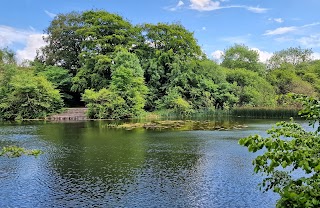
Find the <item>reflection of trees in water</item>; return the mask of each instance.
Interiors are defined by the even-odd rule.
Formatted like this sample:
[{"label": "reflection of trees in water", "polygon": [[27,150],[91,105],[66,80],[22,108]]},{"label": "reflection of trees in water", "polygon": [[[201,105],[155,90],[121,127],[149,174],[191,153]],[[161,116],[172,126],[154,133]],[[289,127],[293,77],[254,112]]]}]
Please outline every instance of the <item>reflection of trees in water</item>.
[{"label": "reflection of trees in water", "polygon": [[[261,201],[272,203],[272,197],[263,197],[257,189],[255,182],[252,178],[252,167],[245,167],[244,164],[251,164],[252,157],[248,157],[247,151],[243,152],[241,147],[237,144],[237,138],[243,137],[251,131],[257,129],[266,129],[270,126],[266,120],[253,120],[255,127],[250,127],[245,131],[166,131],[136,130],[132,131],[109,129],[106,121],[96,122],[62,123],[49,123],[32,127],[25,135],[30,135],[35,140],[30,148],[41,148],[45,153],[38,158],[19,158],[19,164],[13,164],[10,169],[5,165],[7,171],[19,171],[13,175],[5,175],[0,171],[0,176],[7,178],[9,188],[4,184],[4,195],[12,197],[4,201],[17,206],[23,203],[27,206],[42,206],[47,207],[54,205],[64,207],[83,207],[83,205],[96,207],[171,207],[176,204],[182,207],[229,207],[235,203],[241,207],[245,207],[248,198],[251,205],[261,204]],[[19,179],[9,179],[18,175]],[[29,137],[23,141],[30,141]],[[15,127],[15,133],[19,130]],[[16,196],[18,186],[19,192]]]},{"label": "reflection of trees in water", "polygon": [[130,197],[137,196],[141,200],[141,194],[150,194],[155,196],[162,191],[172,189],[176,189],[185,183],[186,178],[191,178],[194,168],[200,155],[196,153],[198,151],[197,142],[189,146],[190,138],[186,140],[180,134],[185,135],[189,134],[185,132],[169,132],[151,131],[140,129],[131,131],[110,129],[107,128],[107,122],[101,121],[102,122],[58,123],[44,125],[39,132],[42,138],[48,142],[52,143],[55,147],[54,151],[49,153],[49,165],[52,170],[51,186],[58,196],[64,196],[64,200],[80,199],[95,203],[102,200],[112,203],[129,200]]},{"label": "reflection of trees in water", "polygon": [[76,194],[81,198],[80,196],[89,197],[89,201],[109,197],[115,200],[125,194],[135,181],[136,170],[140,168],[144,161],[144,156],[145,152],[143,143],[144,137],[143,131],[130,131],[132,132],[104,128],[104,122],[90,122],[86,123],[56,123],[43,126],[40,132],[42,138],[54,144],[57,149],[50,154],[50,164],[57,181],[55,185],[57,192],[63,191],[66,196],[74,196]]},{"label": "reflection of trees in water", "polygon": [[153,204],[146,202],[151,201],[155,204],[161,204],[165,207],[175,204],[184,205],[188,206],[188,202],[189,192],[188,188],[191,181],[195,180],[195,172],[199,171],[197,165],[199,160],[202,156],[199,151],[203,148],[201,146],[206,144],[194,138],[191,132],[183,132],[176,131],[172,132],[157,132],[159,133],[152,132],[148,138],[149,138],[146,142],[146,160],[139,176],[139,188],[135,196],[139,197],[140,195],[144,194],[145,201],[139,201],[143,205],[148,206]]}]

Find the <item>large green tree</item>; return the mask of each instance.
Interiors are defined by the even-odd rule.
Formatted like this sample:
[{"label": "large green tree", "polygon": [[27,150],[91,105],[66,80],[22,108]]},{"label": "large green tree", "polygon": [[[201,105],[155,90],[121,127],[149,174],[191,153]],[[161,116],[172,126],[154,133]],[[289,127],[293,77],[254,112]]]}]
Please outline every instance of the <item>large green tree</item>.
[{"label": "large green tree", "polygon": [[247,105],[252,106],[275,106],[276,96],[275,91],[273,87],[266,79],[262,77],[257,73],[249,70],[243,69],[234,69],[228,70],[227,77],[227,81],[236,85],[237,89],[236,94],[239,99],[236,105],[243,106]]},{"label": "large green tree", "polygon": [[68,70],[61,67],[48,65],[48,66],[40,64],[36,62],[34,62],[32,67],[33,67],[37,76],[42,76],[44,77],[53,84],[55,88],[59,90],[63,99],[65,104],[68,105],[76,105],[78,104],[72,102],[74,102],[74,96],[77,96],[77,94],[69,91],[72,85],[72,74],[70,74]]},{"label": "large green tree", "polygon": [[111,77],[111,69],[112,61],[115,55],[115,51],[120,48],[124,48],[129,50],[133,50],[136,39],[139,35],[139,30],[119,15],[109,13],[105,11],[87,11],[82,13],[83,24],[81,28],[75,31],[84,38],[81,44],[82,49],[79,58],[82,64],[81,68],[78,71],[77,75],[75,77],[74,76],[72,90],[81,92],[87,88],[99,89],[107,87],[110,83]]},{"label": "large green tree", "polygon": [[154,52],[159,51],[166,52],[170,50],[175,54],[182,55],[190,57],[200,57],[204,55],[194,36],[194,34],[186,29],[185,27],[178,23],[166,24],[168,23],[159,23],[157,24],[145,24],[141,26],[142,32],[144,39],[144,43],[150,51]]},{"label": "large green tree", "polygon": [[102,10],[92,10],[81,12],[73,12],[65,14],[59,14],[51,23],[46,31],[48,35],[44,38],[47,44],[38,55],[37,60],[44,64],[58,66],[69,70],[73,77],[72,91],[82,92],[87,88],[100,89],[109,85],[111,77],[111,66],[114,53],[119,47],[133,50],[140,34],[140,29],[135,27],[122,17],[116,14],[112,14]]},{"label": "large green tree", "polygon": [[221,64],[224,67],[231,69],[241,68],[259,73],[260,75],[264,75],[265,73],[265,65],[260,62],[259,59],[259,53],[255,50],[250,49],[246,46],[245,45],[235,44],[235,45],[225,50],[223,56],[223,60]]},{"label": "large green tree", "polygon": [[290,48],[279,51],[274,53],[272,57],[267,61],[267,68],[270,70],[280,68],[282,64],[291,64],[295,66],[296,66],[303,63],[307,63],[311,61],[313,52],[311,49],[303,49],[300,47],[290,47]]},{"label": "large green tree", "polygon": [[79,55],[82,51],[82,43],[84,38],[81,34],[77,33],[77,30],[83,27],[83,20],[82,13],[76,12],[72,12],[70,13],[62,14],[58,14],[51,22],[49,26],[46,30],[47,35],[44,39],[47,45],[40,50],[38,54],[36,59],[46,65],[60,66],[70,71],[70,73],[74,75],[77,73],[77,69],[81,67],[81,64],[79,59]]},{"label": "large green tree", "polygon": [[184,68],[181,63],[189,59],[204,59],[205,57],[192,32],[189,31],[180,24],[176,23],[171,24],[163,23],[159,23],[157,24],[145,24],[140,26],[143,39],[143,41],[137,44],[135,51],[141,61],[142,66],[145,70],[145,79],[150,92],[146,106],[147,110],[154,110],[156,106],[154,104],[165,96],[169,91],[170,81],[174,79],[174,74],[179,73],[183,73]]},{"label": "large green tree", "polygon": [[84,90],[83,99],[86,103],[88,107],[89,117],[102,119],[103,118],[116,119],[131,118],[140,115],[143,111],[147,89],[144,82],[143,72],[138,59],[135,55],[124,50],[120,50],[116,55],[114,59],[114,63],[112,66],[112,76],[110,85],[108,89],[104,88],[96,92],[92,90]]},{"label": "large green tree", "polygon": [[277,103],[278,101],[278,105],[282,105],[286,103],[288,101],[287,100],[285,95],[289,93],[306,94],[304,95],[314,96],[316,95],[316,91],[312,83],[302,79],[304,78],[302,77],[297,75],[296,72],[296,68],[295,66],[291,64],[286,63],[288,64],[283,63],[279,68],[272,70],[268,72],[267,77],[268,82],[272,84],[275,88],[276,92],[278,96]]}]

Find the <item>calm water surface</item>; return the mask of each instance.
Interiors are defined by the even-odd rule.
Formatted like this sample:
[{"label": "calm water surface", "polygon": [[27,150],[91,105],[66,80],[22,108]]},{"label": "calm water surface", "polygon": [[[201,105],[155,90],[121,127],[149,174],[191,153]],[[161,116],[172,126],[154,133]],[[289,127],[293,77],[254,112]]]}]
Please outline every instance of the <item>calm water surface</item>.
[{"label": "calm water surface", "polygon": [[239,138],[258,133],[263,134],[276,121],[262,120],[237,121],[250,127],[242,130],[222,131],[185,131],[119,130],[106,128],[107,122],[47,123],[0,124],[0,146],[13,144],[29,148],[42,149],[45,153],[37,158],[23,156],[15,159],[0,158],[0,207],[149,207],[256,207],[265,208],[274,207],[278,196],[271,192],[263,193],[259,190],[258,184],[261,180],[261,176],[253,175],[253,168],[251,163],[256,154],[248,153],[247,149],[238,145]]}]

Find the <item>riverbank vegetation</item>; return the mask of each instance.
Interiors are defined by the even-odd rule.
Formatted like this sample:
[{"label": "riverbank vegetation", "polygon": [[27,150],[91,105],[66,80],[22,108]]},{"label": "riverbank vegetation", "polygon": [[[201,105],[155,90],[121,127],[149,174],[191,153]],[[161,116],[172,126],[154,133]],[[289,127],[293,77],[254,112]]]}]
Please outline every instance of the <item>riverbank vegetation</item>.
[{"label": "riverbank vegetation", "polygon": [[43,118],[59,110],[63,106],[87,106],[89,118],[106,119],[123,119],[142,116],[145,112],[173,112],[178,115],[187,116],[197,112],[203,112],[239,108],[295,109],[299,107],[289,101],[284,95],[291,92],[317,97],[320,91],[320,60],[312,60],[312,50],[298,47],[286,49],[275,53],[266,63],[259,62],[259,53],[244,45],[236,44],[225,49],[221,64],[209,59],[203,52],[192,32],[188,31],[184,26],[178,23],[170,23],[144,24],[134,25],[119,15],[100,10],[76,12],[57,15],[52,21],[46,31],[47,35],[45,39],[47,45],[39,50],[35,60],[23,67],[16,64],[13,53],[7,49],[1,50],[0,55],[0,114],[0,119],[10,119]]}]

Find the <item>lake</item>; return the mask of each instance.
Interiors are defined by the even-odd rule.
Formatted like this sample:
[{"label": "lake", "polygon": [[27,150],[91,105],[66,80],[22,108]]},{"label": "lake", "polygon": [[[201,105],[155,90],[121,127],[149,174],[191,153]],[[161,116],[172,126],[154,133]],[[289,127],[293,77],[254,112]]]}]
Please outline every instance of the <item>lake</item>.
[{"label": "lake", "polygon": [[31,149],[40,149],[45,152],[37,158],[25,156],[11,159],[4,157],[0,158],[0,207],[149,207],[253,207],[267,208],[274,207],[278,196],[271,192],[263,193],[258,187],[263,177],[253,174],[252,160],[258,155],[248,152],[246,148],[238,146],[238,139],[253,134],[265,134],[265,130],[271,127],[275,120],[245,120],[233,119],[227,122],[234,122],[247,125],[247,128],[227,131],[197,131],[155,130],[136,129],[130,131],[122,129],[109,129],[106,121],[96,121],[61,123],[40,122],[0,123],[0,146],[9,145],[17,145]]}]

